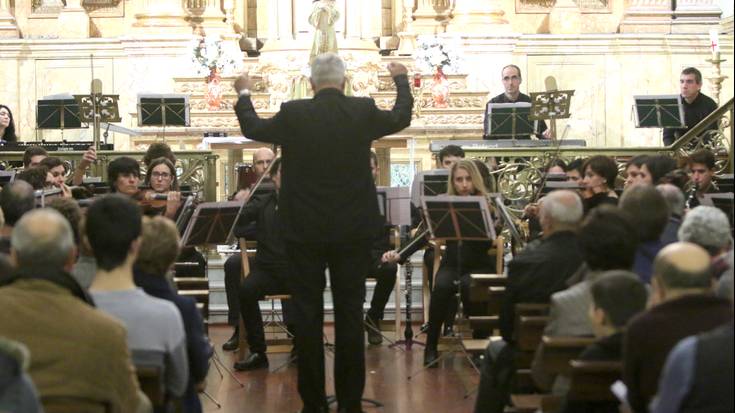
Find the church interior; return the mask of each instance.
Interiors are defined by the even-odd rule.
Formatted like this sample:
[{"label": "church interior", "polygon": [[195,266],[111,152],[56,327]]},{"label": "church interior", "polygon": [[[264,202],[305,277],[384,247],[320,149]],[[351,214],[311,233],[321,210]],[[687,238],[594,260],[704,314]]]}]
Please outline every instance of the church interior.
[{"label": "church interior", "polygon": [[[618,412],[733,411],[733,52],[733,3],[721,0],[0,0],[0,308],[0,412],[171,412]],[[286,145],[252,138],[241,113],[244,101],[254,116],[275,121],[291,103],[322,97],[315,69],[327,54],[338,55],[343,75],[339,93],[347,99],[366,98],[385,114],[399,115],[399,105],[410,99],[410,125],[371,139],[370,166],[383,225],[371,249],[371,270],[362,288],[364,352],[362,408],[346,407],[345,361],[338,349],[342,301],[334,297],[334,278],[322,288],[323,346],[319,348],[328,404],[319,410],[308,406],[305,352],[294,345],[304,329],[290,290],[282,288],[274,256],[286,257],[276,232],[283,172],[285,194],[294,191]],[[142,209],[131,224],[124,203],[100,205],[108,192],[129,195]],[[150,333],[130,324],[143,308],[162,319]],[[328,160],[328,150],[312,159],[311,170],[350,164],[350,159]],[[62,250],[66,228],[72,231],[74,245]],[[110,253],[133,230],[121,254]],[[154,303],[133,294],[133,289],[157,298]],[[322,211],[326,225],[334,224],[327,208]],[[153,352],[156,364],[139,363]]]}]

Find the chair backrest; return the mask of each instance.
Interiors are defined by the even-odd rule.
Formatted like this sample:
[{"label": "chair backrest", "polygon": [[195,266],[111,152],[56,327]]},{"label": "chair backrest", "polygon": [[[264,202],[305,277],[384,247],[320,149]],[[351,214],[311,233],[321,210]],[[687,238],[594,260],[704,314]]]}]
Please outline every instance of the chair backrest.
[{"label": "chair backrest", "polygon": [[41,402],[46,413],[110,413],[112,410],[108,402],[81,397],[67,396],[46,396],[41,398]]},{"label": "chair backrest", "polygon": [[200,273],[199,263],[195,262],[175,262],[173,271],[176,277],[197,277]]},{"label": "chair backrest", "polygon": [[622,363],[617,361],[612,362],[571,360],[571,378],[570,389],[567,398],[571,401],[616,401],[614,394],[610,391],[610,387],[613,383],[621,378],[622,367]]},{"label": "chair backrest", "polygon": [[541,344],[543,347],[541,351],[543,355],[541,359],[542,366],[542,370],[553,375],[563,375],[568,376],[571,369],[570,361],[577,358],[584,349],[596,340],[592,337],[557,337],[543,336]]},{"label": "chair backrest", "polygon": [[151,402],[154,408],[164,406],[166,402],[166,394],[162,368],[159,367],[143,366],[136,366],[136,373],[141,389]]},{"label": "chair backrest", "polygon": [[519,320],[516,332],[516,340],[518,345],[518,349],[525,352],[535,352],[541,341],[545,327],[549,320],[549,316],[538,316],[522,315],[517,319]]}]

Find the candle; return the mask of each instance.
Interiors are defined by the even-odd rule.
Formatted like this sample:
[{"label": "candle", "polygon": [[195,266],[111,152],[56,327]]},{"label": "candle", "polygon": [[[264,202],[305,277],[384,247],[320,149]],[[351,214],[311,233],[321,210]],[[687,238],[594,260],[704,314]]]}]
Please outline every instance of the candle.
[{"label": "candle", "polygon": [[718,31],[715,29],[711,29],[709,33],[710,37],[710,40],[712,51],[713,56],[717,55],[720,51],[718,37]]},{"label": "candle", "polygon": [[420,73],[415,73],[413,79],[413,84],[415,88],[420,88],[421,86],[422,77]]}]

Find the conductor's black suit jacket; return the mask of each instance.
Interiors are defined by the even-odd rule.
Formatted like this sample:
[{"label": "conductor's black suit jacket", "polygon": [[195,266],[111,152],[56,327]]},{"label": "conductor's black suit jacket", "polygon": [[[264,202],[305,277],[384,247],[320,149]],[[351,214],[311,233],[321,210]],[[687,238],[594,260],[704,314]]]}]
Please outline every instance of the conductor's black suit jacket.
[{"label": "conductor's black suit jacket", "polygon": [[374,239],[377,229],[382,228],[379,216],[376,192],[370,168],[370,150],[372,141],[401,130],[410,125],[413,101],[406,74],[394,78],[397,88],[397,98],[392,111],[379,110],[372,98],[348,97],[338,90],[330,88],[321,90],[311,99],[294,100],[282,104],[279,112],[270,119],[260,119],[256,113],[249,96],[240,96],[235,109],[244,136],[254,140],[282,145],[282,185],[279,202],[279,216],[285,241],[302,243],[332,243]]}]

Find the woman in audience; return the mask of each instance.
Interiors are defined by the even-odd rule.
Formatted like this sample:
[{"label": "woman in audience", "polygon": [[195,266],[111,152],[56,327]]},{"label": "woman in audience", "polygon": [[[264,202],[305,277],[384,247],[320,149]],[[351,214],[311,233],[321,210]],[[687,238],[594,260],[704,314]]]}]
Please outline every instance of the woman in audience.
[{"label": "woman in audience", "polygon": [[149,211],[153,213],[147,215],[157,215],[161,214],[174,220],[181,205],[181,201],[175,166],[170,160],[164,157],[160,157],[150,161],[144,183],[146,187],[150,187],[155,194],[160,194],[167,195],[166,203],[159,206],[150,206]]},{"label": "woman in audience", "polygon": [[665,155],[649,156],[643,163],[642,167],[640,168],[641,182],[650,185],[657,185],[664,182],[661,181],[668,173],[676,169],[676,161],[670,157]]},{"label": "woman in audience", "polygon": [[625,177],[624,188],[628,188],[634,185],[643,183],[642,180],[641,171],[640,171],[643,165],[648,158],[648,155],[638,155],[634,157],[627,163],[625,171]]},{"label": "woman in audience", "polygon": [[203,321],[193,298],[189,297],[183,297],[175,293],[166,277],[174,262],[179,252],[179,239],[178,232],[172,221],[163,217],[144,217],[139,251],[134,270],[134,282],[149,295],[173,302],[179,310],[183,319],[186,336],[189,367],[189,380],[183,402],[185,413],[201,412],[202,408],[197,394],[199,390],[203,390],[208,368],[208,361],[213,351],[204,333]]},{"label": "woman in audience", "polygon": [[583,165],[584,177],[582,180],[582,187],[592,195],[583,199],[585,213],[598,206],[604,204],[617,205],[618,199],[617,195],[614,190],[615,184],[615,180],[618,174],[617,165],[613,159],[609,157],[601,155],[597,155],[588,159]]},{"label": "woman in audience", "polygon": [[8,107],[4,105],[0,104],[0,141],[13,142],[17,142],[17,137],[15,133],[15,127],[12,113]]},{"label": "woman in audience", "polygon": [[[473,272],[493,272],[495,265],[495,258],[488,255],[488,251],[492,246],[492,241],[464,241],[460,249],[457,241],[447,241],[445,254],[442,258],[440,266],[436,274],[434,288],[431,295],[427,339],[423,365],[437,367],[438,351],[438,343],[442,324],[446,319],[447,313],[451,311],[454,306],[454,298],[458,288],[455,282],[460,280],[462,301],[466,314],[472,313],[469,300],[469,287],[470,281],[469,274]],[[450,172],[448,191],[448,195],[463,196],[486,195],[487,193],[481,174],[474,163],[469,160],[461,160],[454,164]],[[384,254],[384,261],[394,262],[398,260],[397,252],[389,251]]]}]

